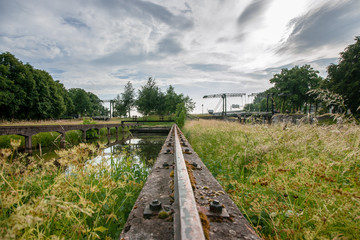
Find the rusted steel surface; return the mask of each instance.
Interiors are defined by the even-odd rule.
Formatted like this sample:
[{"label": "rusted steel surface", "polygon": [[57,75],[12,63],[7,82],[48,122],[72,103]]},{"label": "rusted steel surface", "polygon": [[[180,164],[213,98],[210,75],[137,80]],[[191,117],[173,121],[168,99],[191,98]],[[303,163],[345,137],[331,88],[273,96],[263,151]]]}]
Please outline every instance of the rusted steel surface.
[{"label": "rusted steel surface", "polygon": [[[135,240],[150,239],[166,240],[175,239],[204,239],[205,232],[208,239],[238,239],[255,240],[260,239],[238,208],[208,170],[185,138],[181,131],[176,130],[179,136],[178,141],[174,133],[175,129],[174,125],[167,138],[148,178],[128,218],[120,237],[120,239],[137,239]],[[200,235],[192,236],[186,234],[196,232],[187,228],[188,224],[193,225],[190,221],[196,218],[201,212],[201,221],[207,223],[207,227],[204,231],[204,236],[202,233],[202,229],[197,226],[196,231]],[[176,181],[177,178],[186,178],[185,174],[186,168],[190,177],[191,183],[190,187],[183,188],[185,184],[181,181]],[[177,154],[175,148],[178,148],[187,166],[177,166],[178,162],[176,159]],[[186,210],[189,196],[195,200],[195,207]],[[184,195],[184,201],[180,196],[178,201],[177,191]],[[184,170],[178,175],[176,168]],[[167,214],[163,219],[160,212],[164,212]]]},{"label": "rusted steel surface", "polygon": [[[173,178],[171,177],[172,175],[174,161],[173,146],[173,141],[169,139],[172,135],[172,131],[171,129],[165,141],[149,176],[134,205],[120,236],[120,240],[163,240],[174,239],[174,234],[172,214],[173,214],[172,206],[173,202],[172,196],[173,192],[171,187]],[[161,208],[170,216],[163,218],[159,218],[159,210],[151,211],[150,206],[157,199],[161,204]]]},{"label": "rusted steel surface", "polygon": [[[188,240],[194,239],[201,240],[205,239],[196,203],[184,158],[178,135],[178,130],[176,126],[174,127],[175,143],[174,149],[175,153],[175,203],[178,211],[175,211],[175,218],[178,219],[175,223],[175,239]],[[176,229],[178,226],[179,230],[177,232]]]}]

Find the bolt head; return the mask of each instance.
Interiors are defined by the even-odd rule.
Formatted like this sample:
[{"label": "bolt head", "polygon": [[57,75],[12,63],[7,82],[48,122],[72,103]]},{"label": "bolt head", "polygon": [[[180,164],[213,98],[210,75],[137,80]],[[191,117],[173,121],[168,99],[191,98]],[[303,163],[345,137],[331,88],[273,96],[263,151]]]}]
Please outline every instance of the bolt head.
[{"label": "bolt head", "polygon": [[161,210],[161,202],[158,200],[156,199],[154,200],[149,204],[150,210],[154,211],[158,211]]},{"label": "bolt head", "polygon": [[210,211],[220,213],[222,212],[222,209],[223,207],[218,200],[213,200],[210,204]]},{"label": "bolt head", "polygon": [[163,167],[168,167],[170,165],[166,162],[164,162],[163,165]]}]

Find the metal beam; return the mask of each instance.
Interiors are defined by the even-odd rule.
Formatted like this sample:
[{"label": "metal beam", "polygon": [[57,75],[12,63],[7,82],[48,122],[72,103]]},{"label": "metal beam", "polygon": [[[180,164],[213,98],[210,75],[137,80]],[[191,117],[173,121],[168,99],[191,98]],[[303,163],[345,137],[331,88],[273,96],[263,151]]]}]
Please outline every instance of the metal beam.
[{"label": "metal beam", "polygon": [[189,177],[185,162],[182,151],[178,134],[177,126],[174,127],[175,143],[175,154],[174,158],[175,162],[175,203],[179,210],[177,214],[174,223],[174,229],[178,229],[175,232],[175,239],[188,240],[194,239],[199,240],[205,240],[205,239],[195,199]]},{"label": "metal beam", "polygon": [[229,97],[241,97],[246,96],[246,93],[222,93],[220,94],[216,94],[206,95],[202,97],[205,98],[224,98],[224,96]]}]

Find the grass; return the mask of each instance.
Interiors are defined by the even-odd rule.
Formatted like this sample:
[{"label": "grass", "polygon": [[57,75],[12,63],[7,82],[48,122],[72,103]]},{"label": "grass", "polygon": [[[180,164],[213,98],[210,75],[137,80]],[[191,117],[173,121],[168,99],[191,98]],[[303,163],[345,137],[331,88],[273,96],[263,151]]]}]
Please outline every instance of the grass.
[{"label": "grass", "polygon": [[187,122],[184,130],[194,149],[212,173],[217,179],[253,226],[259,235],[265,239],[359,239],[360,233],[360,127],[354,124],[332,125],[301,125],[295,126],[273,125],[243,125],[221,121],[200,120]]},{"label": "grass", "polygon": [[[63,150],[56,152],[61,158],[51,161],[45,161],[40,158],[26,158],[23,154],[14,159],[14,154],[20,143],[14,139],[11,143],[13,149],[0,149],[0,206],[1,210],[0,221],[0,239],[111,239],[118,238],[148,174],[148,168],[128,153],[123,153],[119,156],[113,156],[109,159],[102,156],[102,151],[89,144],[81,144],[69,150]],[[87,160],[96,155],[99,156],[93,160]]]}]

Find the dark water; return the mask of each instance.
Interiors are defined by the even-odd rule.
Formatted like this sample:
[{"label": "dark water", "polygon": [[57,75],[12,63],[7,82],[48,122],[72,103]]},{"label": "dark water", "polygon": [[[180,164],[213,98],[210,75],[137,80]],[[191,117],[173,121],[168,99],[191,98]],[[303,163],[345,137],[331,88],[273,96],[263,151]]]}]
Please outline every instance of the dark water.
[{"label": "dark water", "polygon": [[133,155],[141,161],[145,162],[146,166],[151,168],[157,157],[166,139],[167,135],[133,135],[125,140],[115,143],[109,147],[104,150],[105,156],[121,155],[121,153],[125,152]]},{"label": "dark water", "polygon": [[[156,159],[167,136],[167,134],[160,135],[158,134],[144,134],[140,135],[133,135],[129,136],[122,140],[116,140],[115,135],[110,138],[103,138],[95,140],[92,142],[88,141],[86,142],[96,144],[99,142],[102,144],[106,144],[107,146],[104,150],[105,157],[115,156],[123,154],[131,154],[135,156],[138,160],[145,163],[147,167],[151,168]],[[40,157],[44,159],[49,160],[58,157],[54,149],[45,148],[40,151],[39,148],[33,151],[32,155],[36,157]]]}]

